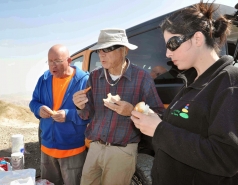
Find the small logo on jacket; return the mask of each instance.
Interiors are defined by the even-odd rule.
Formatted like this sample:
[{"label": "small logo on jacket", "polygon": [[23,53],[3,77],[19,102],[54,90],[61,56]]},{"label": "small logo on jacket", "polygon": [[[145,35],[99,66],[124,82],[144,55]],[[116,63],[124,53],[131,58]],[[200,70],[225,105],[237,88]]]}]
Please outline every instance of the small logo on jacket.
[{"label": "small logo on jacket", "polygon": [[186,104],[186,105],[183,109],[182,107],[182,111],[178,110],[174,110],[174,111],[170,113],[175,116],[179,116],[185,119],[188,119],[189,117],[188,113],[189,105],[190,104]]}]

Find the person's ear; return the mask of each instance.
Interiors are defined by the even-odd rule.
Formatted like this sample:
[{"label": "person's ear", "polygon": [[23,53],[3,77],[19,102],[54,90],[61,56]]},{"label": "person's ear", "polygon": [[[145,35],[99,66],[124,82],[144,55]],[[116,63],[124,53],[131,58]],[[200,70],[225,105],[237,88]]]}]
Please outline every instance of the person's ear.
[{"label": "person's ear", "polygon": [[194,34],[195,43],[197,47],[202,47],[200,46],[204,45],[205,41],[205,37],[202,32],[199,31]]},{"label": "person's ear", "polygon": [[69,57],[67,60],[68,64],[70,65],[72,61],[73,60]]},{"label": "person's ear", "polygon": [[127,56],[129,50],[126,46],[125,49],[125,56]]}]

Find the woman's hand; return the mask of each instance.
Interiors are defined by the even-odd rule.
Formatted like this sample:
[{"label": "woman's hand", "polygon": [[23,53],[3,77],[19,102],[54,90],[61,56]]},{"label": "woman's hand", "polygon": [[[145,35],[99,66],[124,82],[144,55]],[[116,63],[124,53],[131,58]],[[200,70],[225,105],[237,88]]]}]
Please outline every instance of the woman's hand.
[{"label": "woman's hand", "polygon": [[153,137],[155,130],[161,121],[162,121],[160,117],[155,113],[149,113],[149,115],[146,115],[142,113],[136,111],[132,111],[131,114],[132,114],[131,119],[134,123],[136,127],[136,128],[140,129],[141,132],[146,135]]}]

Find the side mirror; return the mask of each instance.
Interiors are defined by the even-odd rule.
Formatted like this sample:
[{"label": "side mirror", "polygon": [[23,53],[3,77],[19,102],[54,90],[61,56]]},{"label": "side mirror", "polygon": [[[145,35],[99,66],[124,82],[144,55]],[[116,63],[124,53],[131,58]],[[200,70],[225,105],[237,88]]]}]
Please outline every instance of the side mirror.
[{"label": "side mirror", "polygon": [[235,9],[238,9],[238,2],[235,6]]}]

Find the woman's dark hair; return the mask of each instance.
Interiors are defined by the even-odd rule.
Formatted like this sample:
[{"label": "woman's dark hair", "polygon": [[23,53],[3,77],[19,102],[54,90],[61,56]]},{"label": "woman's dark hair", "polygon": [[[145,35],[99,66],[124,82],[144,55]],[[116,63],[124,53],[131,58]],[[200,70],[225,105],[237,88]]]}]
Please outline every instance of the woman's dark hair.
[{"label": "woman's dark hair", "polygon": [[[230,28],[231,24],[224,16],[219,16],[215,13],[218,8],[214,8],[214,1],[211,3],[205,3],[201,0],[200,3],[188,8],[185,8],[176,12],[164,20],[161,26],[163,33],[165,30],[173,34],[189,35],[190,34],[199,31],[203,33],[206,39],[206,45],[211,48],[213,48],[218,52],[220,47],[224,44],[227,36],[230,32]],[[215,17],[219,17],[216,20],[212,19]]]}]

